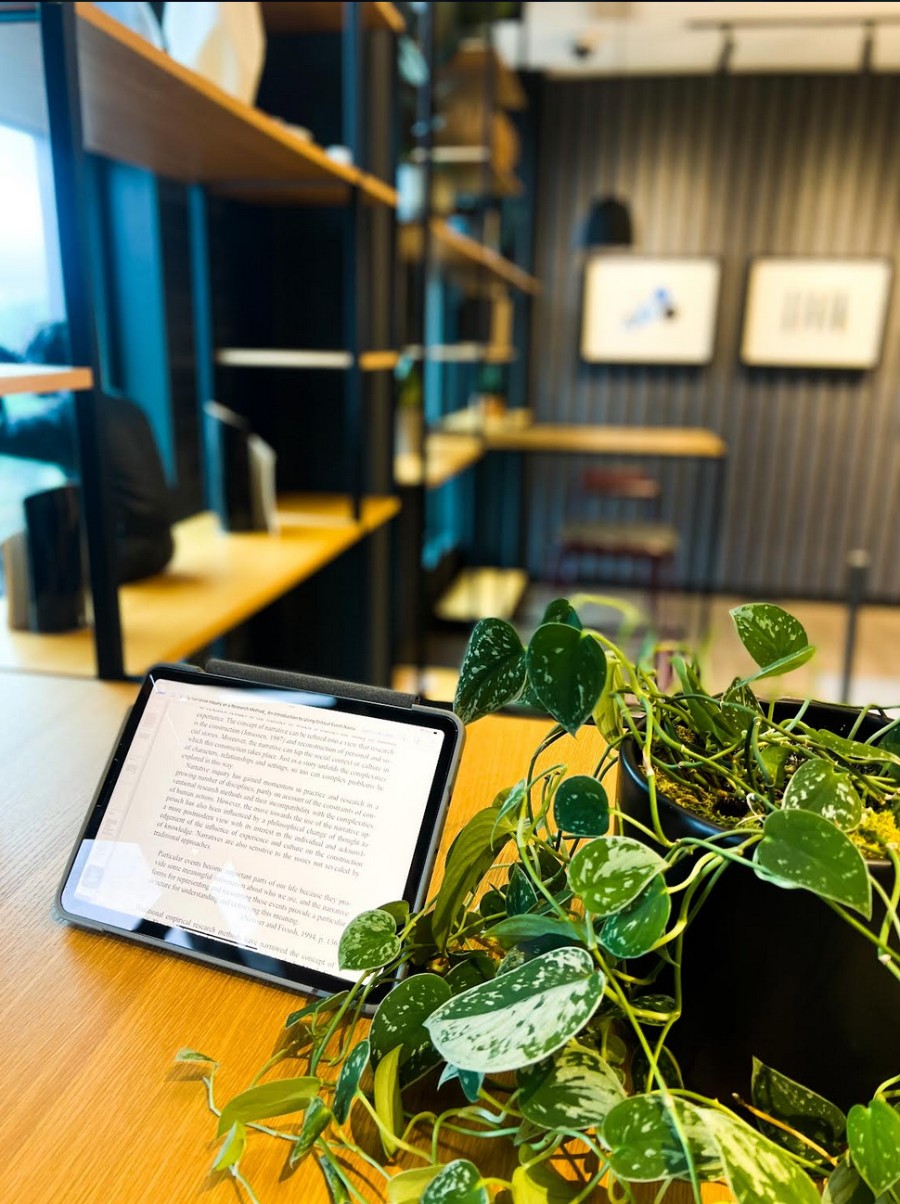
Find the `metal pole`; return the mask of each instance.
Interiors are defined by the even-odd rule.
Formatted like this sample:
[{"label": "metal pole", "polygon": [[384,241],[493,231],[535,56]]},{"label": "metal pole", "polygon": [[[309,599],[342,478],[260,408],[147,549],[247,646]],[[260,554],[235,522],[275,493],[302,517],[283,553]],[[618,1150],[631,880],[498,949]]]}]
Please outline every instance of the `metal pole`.
[{"label": "metal pole", "polygon": [[863,549],[857,549],[850,552],[847,557],[847,624],[846,628],[840,701],[847,704],[850,700],[852,672],[855,653],[859,610],[864,598],[870,561],[869,553]]},{"label": "metal pole", "polygon": [[427,382],[433,378],[428,371],[428,344],[429,334],[427,318],[428,290],[431,268],[433,243],[431,227],[432,209],[434,110],[435,39],[432,6],[427,4],[420,13],[419,32],[422,52],[427,64],[427,78],[417,95],[415,134],[416,161],[421,162],[423,171],[422,208],[419,218],[421,229],[421,258],[414,268],[413,297],[421,334],[422,421],[420,425],[418,457],[421,475],[415,487],[413,542],[415,558],[413,614],[412,659],[420,680],[425,666],[427,614],[423,557],[427,523],[427,457],[426,416],[429,409],[425,393]]},{"label": "metal pole", "polygon": [[62,272],[72,361],[77,366],[90,366],[95,376],[96,388],[75,394],[75,411],[81,474],[81,493],[87,537],[98,677],[111,681],[124,678],[122,639],[118,600],[117,571],[107,445],[98,410],[99,359],[94,321],[87,208],[86,167],[84,160],[77,53],[75,5],[46,1],[40,5],[40,25]]},{"label": "metal pole", "polygon": [[[364,393],[360,358],[362,347],[362,325],[366,302],[366,283],[363,267],[363,219],[360,190],[352,186],[345,218],[343,271],[344,344],[351,357],[345,380],[346,452],[346,469],[351,495],[352,516],[356,522],[360,520],[363,492],[362,437]],[[362,81],[362,6],[355,3],[343,3],[342,67],[343,137],[357,167],[363,164]]]},{"label": "metal pole", "polygon": [[196,184],[187,188],[192,305],[194,328],[194,341],[197,417],[199,424],[204,504],[208,509],[214,505],[212,450],[208,445],[208,426],[204,411],[204,404],[215,399],[214,340],[207,215],[207,200],[204,187]]}]

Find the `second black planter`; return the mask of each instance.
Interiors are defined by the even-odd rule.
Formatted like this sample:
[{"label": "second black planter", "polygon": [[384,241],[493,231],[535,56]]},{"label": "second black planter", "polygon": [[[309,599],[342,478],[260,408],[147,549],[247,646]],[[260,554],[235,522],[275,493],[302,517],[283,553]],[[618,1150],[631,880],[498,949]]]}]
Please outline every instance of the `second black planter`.
[{"label": "second black planter", "polygon": [[[846,1108],[855,1102],[868,1102],[879,1082],[900,1072],[900,983],[879,964],[875,948],[809,891],[783,889],[758,879],[749,867],[729,866],[685,936],[683,958],[683,1013],[668,1041],[682,1068],[687,1087],[731,1103],[733,1093],[748,1101],[753,1056]],[[650,826],[649,798],[636,746],[625,744],[620,761],[618,796],[620,808]],[[719,830],[667,798],[659,796],[660,822],[668,838],[709,835]],[[848,708],[816,703],[805,713],[805,723],[846,736],[858,712]],[[890,891],[894,874],[888,862],[870,862],[870,869]],[[776,718],[783,720],[797,712],[798,703],[784,702],[777,705]],[[863,739],[883,724],[868,716],[859,732]],[[871,928],[879,928],[884,912],[876,902]]]}]

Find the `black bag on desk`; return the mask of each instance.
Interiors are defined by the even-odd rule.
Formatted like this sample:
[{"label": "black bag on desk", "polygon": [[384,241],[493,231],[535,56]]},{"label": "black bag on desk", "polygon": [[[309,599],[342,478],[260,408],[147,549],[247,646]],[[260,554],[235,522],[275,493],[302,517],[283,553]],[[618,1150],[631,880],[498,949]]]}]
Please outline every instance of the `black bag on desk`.
[{"label": "black bag on desk", "polygon": [[149,421],[141,408],[127,399],[98,396],[101,423],[106,433],[111,497],[114,513],[118,582],[126,582],[159,573],[168,563],[175,551],[171,531],[172,510],[170,492]]},{"label": "black bag on desk", "polygon": [[[130,399],[96,393],[97,419],[106,446],[119,582],[125,582],[160,572],[171,559],[174,549],[171,531],[172,509],[168,485],[150,424],[142,409]],[[75,400],[68,394],[39,413],[8,419],[0,401],[0,453],[57,464],[68,473],[78,474],[79,464],[75,431]]]}]

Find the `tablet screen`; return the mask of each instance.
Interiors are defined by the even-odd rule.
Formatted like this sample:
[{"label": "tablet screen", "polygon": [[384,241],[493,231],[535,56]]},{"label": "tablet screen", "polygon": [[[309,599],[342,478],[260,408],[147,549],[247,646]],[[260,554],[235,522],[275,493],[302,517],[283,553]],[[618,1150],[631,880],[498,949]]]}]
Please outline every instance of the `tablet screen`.
[{"label": "tablet screen", "polygon": [[149,675],[82,837],[61,892],[61,908],[71,917],[141,936],[289,982],[327,989],[357,977],[338,970],[337,946],[346,923],[357,913],[404,896],[413,904],[439,832],[435,830],[459,740],[457,721],[442,713],[355,702],[210,677],[198,672],[164,669]]}]

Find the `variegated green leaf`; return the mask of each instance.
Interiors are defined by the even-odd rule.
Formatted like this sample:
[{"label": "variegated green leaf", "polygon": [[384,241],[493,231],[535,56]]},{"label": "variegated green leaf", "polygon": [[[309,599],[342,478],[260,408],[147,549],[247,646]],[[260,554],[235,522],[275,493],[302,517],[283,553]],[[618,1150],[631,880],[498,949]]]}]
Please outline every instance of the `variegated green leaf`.
[{"label": "variegated green leaf", "polygon": [[438,1166],[425,1166],[402,1172],[393,1176],[387,1184],[387,1198],[388,1204],[419,1204],[425,1190],[432,1181],[440,1172],[442,1168]]},{"label": "variegated green leaf", "polygon": [[457,1159],[441,1168],[440,1172],[427,1186],[421,1198],[423,1204],[489,1204],[489,1196],[487,1190],[482,1184],[480,1172],[469,1160]]},{"label": "variegated green leaf", "polygon": [[212,1166],[212,1171],[220,1171],[225,1170],[237,1164],[245,1149],[247,1137],[247,1129],[244,1123],[236,1121],[231,1126]]},{"label": "variegated green leaf", "polygon": [[[846,1118],[841,1110],[828,1100],[754,1058],[751,1085],[752,1104],[760,1111],[808,1137],[819,1146],[836,1155],[840,1152],[846,1128]],[[806,1158],[813,1156],[810,1146],[778,1126],[757,1118],[760,1129],[769,1139],[793,1153]]]},{"label": "variegated green leaf", "polygon": [[512,787],[501,792],[495,799],[493,804],[496,809],[497,817],[497,822],[511,816],[513,824],[517,821],[519,811],[525,798],[525,782],[523,780],[518,782]]},{"label": "variegated green leaf", "polygon": [[850,1109],[847,1120],[847,1131],[853,1163],[875,1196],[888,1191],[900,1183],[900,1115],[882,1099],[875,1098],[869,1106],[855,1105]]},{"label": "variegated green leaf", "polygon": [[370,1040],[365,1038],[354,1046],[346,1058],[337,1081],[333,1102],[334,1115],[340,1125],[346,1122],[351,1105],[357,1091],[363,1072],[369,1061],[370,1055]]},{"label": "variegated green leaf", "polygon": [[310,1104],[306,1111],[301,1132],[291,1149],[288,1161],[291,1167],[295,1166],[306,1158],[311,1151],[317,1139],[327,1129],[333,1118],[332,1112],[321,1098],[317,1097]]},{"label": "variegated green leaf", "polygon": [[600,944],[617,958],[633,958],[641,956],[649,951],[664,933],[671,913],[671,900],[661,876],[655,876],[634,901],[617,913],[606,918],[600,933]]},{"label": "variegated green leaf", "polygon": [[400,1044],[404,1047],[400,1060],[400,1078],[403,1085],[411,1083],[439,1063],[442,1059],[435,1049],[424,1026],[424,1021],[443,1003],[451,998],[451,988],[444,979],[434,974],[427,973],[411,976],[399,982],[381,1002],[372,1021],[370,1038],[375,1055],[380,1058]]},{"label": "variegated green leaf", "polygon": [[511,869],[506,900],[507,916],[517,916],[527,913],[537,904],[538,898],[537,892],[533,884],[520,865],[516,864]]},{"label": "variegated green leaf", "polygon": [[568,880],[572,889],[583,901],[587,909],[597,916],[612,915],[627,906],[643,891],[653,877],[666,868],[663,859],[639,841],[629,837],[613,836],[594,840],[578,851],[569,863]]},{"label": "variegated green leaf", "polygon": [[377,910],[386,912],[394,918],[396,925],[401,926],[405,925],[409,918],[410,912],[410,908],[409,903],[405,900],[398,900],[379,905]]},{"label": "variegated green leaf", "polygon": [[635,998],[632,1002],[632,1007],[642,1025],[656,1026],[660,1027],[667,1023],[676,1008],[676,1002],[673,997],[662,994],[647,994]]},{"label": "variegated green leaf", "polygon": [[716,1142],[725,1170],[727,1182],[739,1204],[805,1204],[820,1204],[819,1194],[809,1177],[785,1152],[735,1117],[707,1108],[703,1113],[705,1126]]},{"label": "variegated green leaf", "polygon": [[722,1165],[717,1148],[704,1123],[706,1113],[673,1099],[671,1107],[657,1094],[632,1096],[613,1108],[603,1126],[603,1136],[609,1147],[610,1166],[617,1177],[627,1182],[652,1182],[660,1179],[689,1177],[687,1157],[673,1118],[672,1108],[677,1107],[678,1122],[688,1143],[695,1168],[700,1178],[715,1179],[721,1173]]},{"label": "variegated green leaf", "polygon": [[829,821],[814,812],[798,810],[781,810],[769,814],[764,823],[762,840],[754,851],[754,867],[759,877],[782,886],[801,888],[847,906],[871,918],[871,885],[865,862],[859,850],[846,835]]},{"label": "variegated green leaf", "polygon": [[232,1098],[222,1110],[219,1120],[217,1135],[223,1136],[236,1121],[249,1122],[304,1110],[317,1094],[321,1083],[315,1076],[275,1080],[252,1087]]},{"label": "variegated green leaf", "polygon": [[525,1117],[544,1128],[571,1131],[601,1126],[608,1112],[625,1098],[626,1094],[617,1075],[597,1051],[572,1040],[551,1059],[519,1070],[517,1078],[519,1087],[518,1106]]},{"label": "variegated green leaf", "polygon": [[517,633],[509,623],[497,618],[488,618],[479,621],[473,629],[461,668],[454,704],[455,713],[467,724],[498,710],[519,696],[525,683],[525,651]]},{"label": "variegated green leaf", "polygon": [[869,763],[874,762],[888,762],[892,760],[889,746],[872,745],[859,740],[842,737],[826,729],[818,729],[815,733],[816,743],[837,753],[843,758],[849,761]]},{"label": "variegated green leaf", "polygon": [[606,674],[606,658],[601,648],[590,634],[581,632],[565,623],[552,622],[541,625],[532,636],[526,655],[528,678],[534,693],[550,715],[573,735],[590,716],[602,693]]},{"label": "variegated green leaf", "polygon": [[375,1109],[387,1132],[379,1130],[386,1157],[392,1157],[398,1146],[392,1138],[402,1135],[404,1125],[404,1117],[399,1082],[399,1062],[403,1046],[398,1046],[382,1057],[375,1071],[374,1078],[374,1095]]},{"label": "variegated green leaf", "polygon": [[838,770],[828,761],[815,757],[800,765],[791,778],[785,791],[782,804],[784,810],[798,809],[818,814],[844,831],[851,831],[859,825],[862,816],[863,804],[847,773]]},{"label": "variegated green leaf", "polygon": [[541,620],[542,624],[553,623],[561,623],[569,625],[579,631],[584,627],[577,613],[567,599],[560,598],[552,601],[548,604]]},{"label": "variegated green leaf", "polygon": [[520,1166],[512,1173],[511,1190],[513,1204],[570,1204],[584,1189],[584,1183],[564,1179],[546,1163],[538,1163],[531,1166]]},{"label": "variegated green leaf", "polygon": [[444,951],[453,924],[468,893],[476,886],[493,863],[497,854],[507,841],[515,825],[509,817],[499,818],[496,809],[489,807],[475,814],[457,835],[447,854],[444,876],[435,902],[432,924],[433,937],[438,948]]},{"label": "variegated green leaf", "polygon": [[810,659],[815,650],[809,643],[806,632],[798,620],[776,605],[765,603],[752,603],[733,609],[730,613],[739,637],[750,655],[762,671],[754,676],[758,678],[780,675],[798,667]]},{"label": "variegated green leaf", "polygon": [[484,954],[475,953],[470,955],[463,960],[452,966],[445,976],[445,982],[454,996],[470,988],[493,978],[496,973],[496,964],[491,958]]},{"label": "variegated green leaf", "polygon": [[855,1168],[842,1162],[830,1175],[822,1196],[822,1204],[893,1204],[886,1196],[879,1196],[877,1202],[871,1191],[859,1175]]},{"label": "variegated green leaf", "polygon": [[340,969],[361,971],[383,967],[399,955],[401,943],[396,933],[396,924],[393,916],[384,911],[372,910],[357,915],[345,928],[339,943],[338,958]]},{"label": "variegated green leaf", "polygon": [[330,1159],[321,1153],[317,1153],[315,1160],[319,1166],[327,1185],[332,1204],[348,1204],[351,1198],[341,1174],[336,1164]]},{"label": "variegated green leaf", "polygon": [[175,1054],[174,1061],[177,1063],[208,1063],[215,1066],[220,1065],[216,1060],[198,1051],[188,1048],[182,1048]]},{"label": "variegated green leaf", "polygon": [[439,1078],[438,1086],[442,1087],[445,1083],[455,1080],[459,1082],[467,1100],[473,1103],[478,1101],[485,1076],[480,1072],[464,1070],[450,1064],[446,1064]]},{"label": "variegated green leaf", "polygon": [[554,818],[559,829],[566,834],[581,837],[593,837],[605,835],[609,826],[609,802],[604,786],[589,775],[575,775],[562,781],[554,794]]},{"label": "variegated green leaf", "polygon": [[346,998],[348,991],[343,991],[327,997],[315,999],[307,1005],[289,1014],[285,1021],[284,1027],[287,1029],[292,1027],[302,1020],[311,1020],[317,1016],[337,1010]]},{"label": "variegated green leaf", "polygon": [[619,661],[606,651],[607,666],[605,683],[601,696],[594,708],[593,715],[594,722],[604,739],[609,743],[619,735],[621,728],[621,722],[617,696],[625,688],[625,677]]},{"label": "variegated green leaf", "polygon": [[501,921],[488,929],[490,936],[507,947],[522,941],[532,940],[546,936],[558,937],[570,944],[586,944],[586,935],[578,922],[563,920],[553,916],[530,914],[511,917]]},{"label": "variegated green leaf", "polygon": [[605,979],[585,949],[568,947],[548,952],[488,982],[455,996],[431,1015],[425,1024],[435,1045],[445,1059],[458,1067],[489,1073],[518,1069],[550,1055],[572,1038],[591,1017],[601,1001]]}]

